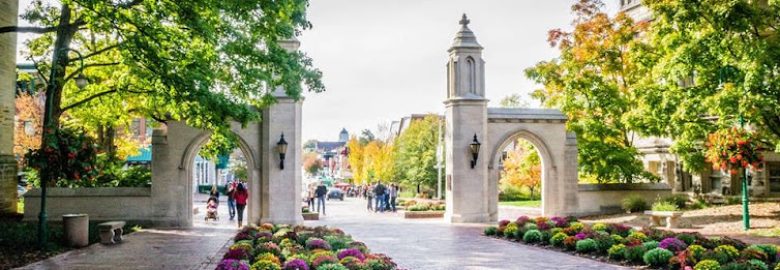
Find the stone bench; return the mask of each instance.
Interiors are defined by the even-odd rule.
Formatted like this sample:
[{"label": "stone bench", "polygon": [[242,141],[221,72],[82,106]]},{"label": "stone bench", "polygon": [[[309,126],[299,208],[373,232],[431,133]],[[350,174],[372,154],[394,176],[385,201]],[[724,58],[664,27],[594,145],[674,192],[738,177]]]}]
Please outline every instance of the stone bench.
[{"label": "stone bench", "polygon": [[650,216],[652,221],[651,226],[661,226],[661,218],[666,218],[666,228],[670,229],[678,227],[678,222],[679,218],[684,214],[680,211],[645,211],[644,213]]},{"label": "stone bench", "polygon": [[125,221],[113,221],[109,222],[99,223],[97,226],[102,244],[114,244],[123,240],[122,236],[123,234],[123,228],[126,224]]}]

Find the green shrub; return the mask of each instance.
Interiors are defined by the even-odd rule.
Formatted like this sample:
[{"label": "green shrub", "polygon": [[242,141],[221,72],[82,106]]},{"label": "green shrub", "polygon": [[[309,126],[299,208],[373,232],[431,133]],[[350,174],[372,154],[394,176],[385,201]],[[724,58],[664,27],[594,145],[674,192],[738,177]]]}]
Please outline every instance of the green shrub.
[{"label": "green shrub", "polygon": [[664,198],[663,201],[671,203],[677,206],[678,209],[682,209],[686,207],[687,202],[689,201],[689,197],[687,195],[679,194],[678,195],[674,195]]},{"label": "green shrub", "polygon": [[607,251],[608,257],[611,259],[616,260],[620,260],[624,258],[625,250],[626,250],[626,246],[622,244],[618,244],[611,246]]},{"label": "green shrub", "polygon": [[703,260],[698,263],[694,266],[694,270],[720,270],[720,265],[721,264],[716,261],[712,260]]},{"label": "green shrub", "polygon": [[648,239],[646,235],[642,232],[638,231],[632,231],[628,236],[627,238],[631,239],[635,239],[641,241],[639,242],[643,242],[647,240]]},{"label": "green shrub", "polygon": [[718,261],[723,264],[727,262],[732,261],[740,256],[739,252],[734,246],[728,245],[720,245],[713,250],[717,254],[721,254],[726,261]]},{"label": "green shrub", "polygon": [[637,245],[639,246],[634,246],[626,247],[625,251],[624,256],[625,259],[632,262],[639,263],[643,261],[643,256],[646,250],[642,245]]},{"label": "green shrub", "polygon": [[631,194],[624,198],[621,203],[622,209],[630,213],[633,212],[640,212],[648,209],[648,205],[644,198],[636,194]]},{"label": "green shrub", "polygon": [[558,227],[554,228],[553,228],[549,230],[549,231],[551,235],[555,235],[564,231],[563,230],[562,228],[556,228]]},{"label": "green shrub", "polygon": [[624,239],[623,237],[617,234],[613,234],[609,236],[613,239],[613,241],[616,243],[623,243]]},{"label": "green shrub", "polygon": [[582,253],[588,253],[592,252],[596,250],[596,241],[590,238],[586,239],[580,240],[576,242],[576,251]]},{"label": "green shrub", "polygon": [[538,226],[536,224],[532,223],[528,223],[524,225],[524,227],[526,231],[531,230],[538,230]]},{"label": "green shrub", "polygon": [[411,206],[406,209],[409,211],[427,211],[431,209],[431,207],[429,204],[425,203],[418,203],[416,204]]},{"label": "green shrub", "polygon": [[764,262],[760,260],[755,259],[751,259],[747,261],[747,264],[749,264],[751,270],[767,270],[769,269],[768,265]]},{"label": "green shrub", "polygon": [[682,241],[688,245],[690,245],[694,243],[696,239],[695,236],[688,234],[682,233],[678,235],[677,234],[676,238]]},{"label": "green shrub", "polygon": [[776,264],[776,265],[774,269],[775,270],[780,270],[780,263]]},{"label": "green shrub", "polygon": [[569,228],[572,228],[570,229],[576,232],[579,232],[583,230],[585,226],[582,223],[578,222],[572,222],[569,224]]},{"label": "green shrub", "polygon": [[648,241],[643,243],[642,242],[642,246],[647,250],[651,250],[659,247],[659,242],[655,241]]},{"label": "green shrub", "polygon": [[678,211],[679,209],[676,204],[669,202],[663,201],[654,202],[651,208],[654,211]]},{"label": "green shrub", "polygon": [[494,236],[496,233],[497,229],[498,228],[494,226],[490,226],[484,229],[484,234],[487,236]]},{"label": "green shrub", "polygon": [[700,245],[693,244],[695,245],[692,245],[688,246],[687,250],[689,255],[697,261],[701,260],[703,255],[703,254],[708,250]]},{"label": "green shrub", "polygon": [[550,244],[557,247],[562,247],[564,239],[568,237],[569,236],[564,233],[560,232],[555,234],[550,238]]},{"label": "green shrub", "polygon": [[260,260],[251,265],[250,269],[253,270],[281,270],[281,267],[273,262],[269,260]]},{"label": "green shrub", "polygon": [[606,231],[607,229],[607,225],[603,223],[594,223],[591,228],[595,231]]},{"label": "green shrub", "polygon": [[519,230],[517,225],[514,223],[510,223],[509,226],[508,224],[504,230],[504,236],[508,238],[513,238],[516,232]]},{"label": "green shrub", "polygon": [[608,249],[616,243],[609,234],[601,234],[592,238],[596,243],[596,248],[598,252],[603,253],[601,254],[606,253]]},{"label": "green shrub", "polygon": [[542,240],[542,234],[540,231],[536,230],[528,230],[523,236],[523,241],[527,243],[534,243],[538,242]]},{"label": "green shrub", "polygon": [[746,263],[736,262],[733,262],[726,264],[721,267],[720,270],[751,270],[750,265]]},{"label": "green shrub", "polygon": [[770,244],[760,244],[756,245],[750,245],[759,248],[765,252],[768,256],[769,261],[775,261],[777,258],[778,251],[778,247],[774,245]]},{"label": "green shrub", "polygon": [[340,264],[324,264],[326,265],[322,265],[316,268],[316,270],[349,270],[347,267]]},{"label": "green shrub", "polygon": [[741,258],[745,260],[756,259],[763,261],[765,261],[769,259],[767,253],[761,248],[756,245],[751,245],[743,250],[740,255],[741,255]]},{"label": "green shrub", "polygon": [[552,235],[551,232],[547,231],[541,231],[541,238],[540,240],[541,244],[548,244],[550,239]]},{"label": "green shrub", "polygon": [[672,252],[666,249],[660,248],[655,248],[646,252],[643,256],[643,260],[646,264],[650,266],[657,267],[668,264],[670,258],[674,256]]}]

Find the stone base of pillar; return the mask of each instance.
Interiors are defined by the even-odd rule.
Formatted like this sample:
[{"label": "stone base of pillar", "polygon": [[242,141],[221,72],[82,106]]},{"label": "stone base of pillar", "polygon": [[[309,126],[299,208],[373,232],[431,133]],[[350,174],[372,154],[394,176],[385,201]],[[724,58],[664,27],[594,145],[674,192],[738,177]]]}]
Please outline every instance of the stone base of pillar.
[{"label": "stone base of pillar", "polygon": [[13,155],[0,155],[0,212],[5,213],[16,213],[17,209],[17,192],[16,188],[17,184],[17,163]]}]

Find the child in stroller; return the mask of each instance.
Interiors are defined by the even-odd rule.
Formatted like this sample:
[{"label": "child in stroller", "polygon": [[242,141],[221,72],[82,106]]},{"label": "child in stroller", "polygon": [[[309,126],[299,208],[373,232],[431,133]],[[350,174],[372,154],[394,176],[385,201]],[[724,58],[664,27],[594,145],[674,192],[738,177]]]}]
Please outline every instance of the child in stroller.
[{"label": "child in stroller", "polygon": [[218,211],[217,213],[218,203],[217,198],[212,196],[207,201],[206,212],[205,221],[209,221],[207,220],[212,219],[215,221],[219,220],[218,219]]}]

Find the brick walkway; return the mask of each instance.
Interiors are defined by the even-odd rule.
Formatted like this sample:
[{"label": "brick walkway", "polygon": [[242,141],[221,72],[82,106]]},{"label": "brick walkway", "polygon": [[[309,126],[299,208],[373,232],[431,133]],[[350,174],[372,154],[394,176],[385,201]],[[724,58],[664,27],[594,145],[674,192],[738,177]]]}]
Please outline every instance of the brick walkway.
[{"label": "brick walkway", "polygon": [[307,221],[306,226],[327,225],[341,228],[355,239],[366,243],[372,252],[385,253],[394,259],[401,267],[409,269],[441,270],[456,269],[477,269],[482,270],[503,269],[627,269],[622,267],[612,265],[570,255],[497,239],[488,238],[480,235],[485,225],[451,225],[439,220],[405,220],[399,213],[393,214],[369,213],[365,211],[365,200],[348,198],[343,202],[329,200],[326,212],[330,214],[318,221]]},{"label": "brick walkway", "polygon": [[99,244],[94,244],[86,248],[70,251],[18,269],[188,269],[204,269],[213,270],[225,251],[219,251],[228,244],[228,240],[234,235],[237,229],[235,224],[229,221],[226,203],[222,201],[218,210],[221,218],[218,222],[210,221],[204,224],[204,211],[202,206],[206,204],[196,197],[195,206],[201,207],[199,214],[194,217],[194,228],[188,229],[147,229],[127,235],[121,244],[110,246]]}]

